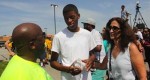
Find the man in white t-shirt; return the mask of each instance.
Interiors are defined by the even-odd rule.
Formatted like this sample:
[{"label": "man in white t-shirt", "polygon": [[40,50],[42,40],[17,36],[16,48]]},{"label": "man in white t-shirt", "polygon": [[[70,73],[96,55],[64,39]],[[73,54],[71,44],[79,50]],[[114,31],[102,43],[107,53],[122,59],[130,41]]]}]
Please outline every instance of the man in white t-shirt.
[{"label": "man in white t-shirt", "polygon": [[[90,69],[96,57],[95,56],[93,52],[96,46],[96,44],[90,32],[86,30],[79,27],[78,24],[78,20],[80,17],[80,15],[76,6],[72,4],[67,4],[63,9],[63,13],[64,19],[68,27],[58,33],[54,36],[52,50],[52,54],[50,62],[51,66],[56,69],[60,71],[61,71],[61,79],[64,80],[92,80],[91,75]],[[57,62],[58,56],[60,56],[61,60],[62,63]]]},{"label": "man in white t-shirt", "polygon": [[[103,43],[103,39],[100,33],[100,32],[95,29],[95,20],[91,18],[88,18],[88,19],[83,22],[82,22],[84,26],[84,28],[91,32],[93,37],[94,37],[94,41],[95,40],[97,45],[95,51],[94,51],[96,55],[96,62],[98,63],[102,63],[104,58],[106,55]],[[106,74],[106,70],[100,70],[96,65],[95,68],[96,70],[93,71],[92,76],[92,80],[104,80]]]},{"label": "man in white t-shirt", "polygon": [[125,20],[125,21],[129,21],[128,20],[129,13],[125,10],[125,6],[123,4],[121,7],[121,18]]},{"label": "man in white t-shirt", "polygon": [[134,27],[133,30],[136,36],[139,41],[142,40],[143,40],[143,36],[141,31],[136,27]]}]

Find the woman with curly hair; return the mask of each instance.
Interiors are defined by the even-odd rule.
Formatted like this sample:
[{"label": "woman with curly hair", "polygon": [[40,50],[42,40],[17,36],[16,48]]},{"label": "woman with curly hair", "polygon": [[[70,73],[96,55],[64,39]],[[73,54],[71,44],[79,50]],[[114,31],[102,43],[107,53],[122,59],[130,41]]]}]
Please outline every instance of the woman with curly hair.
[{"label": "woman with curly hair", "polygon": [[139,80],[146,80],[146,69],[144,64],[144,60],[142,55],[138,49],[137,45],[136,44],[136,39],[134,33],[131,28],[129,24],[125,21],[119,17],[115,17],[111,19],[110,19],[107,24],[106,26],[107,30],[106,34],[110,37],[108,37],[108,41],[111,45],[111,46],[110,50],[108,54],[109,54],[109,71],[110,77],[111,77],[115,80],[135,80],[137,75]]}]

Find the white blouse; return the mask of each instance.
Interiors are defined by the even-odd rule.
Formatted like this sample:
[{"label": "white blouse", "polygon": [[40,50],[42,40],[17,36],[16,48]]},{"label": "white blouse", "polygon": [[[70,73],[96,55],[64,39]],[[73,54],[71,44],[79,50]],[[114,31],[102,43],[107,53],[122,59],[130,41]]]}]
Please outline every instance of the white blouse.
[{"label": "white blouse", "polygon": [[[111,71],[112,75],[111,76],[116,80],[135,80],[135,73],[131,63],[129,49],[130,43],[127,48],[126,47],[125,52],[120,52],[116,58],[117,59],[113,58],[112,54],[111,57],[111,68],[112,70]],[[110,55],[110,52],[109,53]],[[110,57],[109,58],[110,60]]]}]

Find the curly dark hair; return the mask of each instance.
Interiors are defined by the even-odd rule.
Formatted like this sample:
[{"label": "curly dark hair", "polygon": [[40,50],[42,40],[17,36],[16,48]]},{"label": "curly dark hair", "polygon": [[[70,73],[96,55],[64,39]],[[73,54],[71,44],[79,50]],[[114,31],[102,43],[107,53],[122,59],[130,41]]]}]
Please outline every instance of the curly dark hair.
[{"label": "curly dark hair", "polygon": [[132,42],[136,43],[136,39],[134,33],[132,29],[128,23],[129,22],[127,22],[121,18],[119,17],[114,17],[112,18],[108,21],[108,22],[106,26],[106,35],[109,36],[108,38],[108,42],[111,44],[111,48],[113,48],[114,44],[114,42],[110,37],[110,35],[109,31],[111,22],[115,20],[116,21],[119,23],[121,32],[119,44],[119,46],[122,52],[123,51],[124,53],[125,49],[125,47],[126,49],[128,45],[131,41]]}]

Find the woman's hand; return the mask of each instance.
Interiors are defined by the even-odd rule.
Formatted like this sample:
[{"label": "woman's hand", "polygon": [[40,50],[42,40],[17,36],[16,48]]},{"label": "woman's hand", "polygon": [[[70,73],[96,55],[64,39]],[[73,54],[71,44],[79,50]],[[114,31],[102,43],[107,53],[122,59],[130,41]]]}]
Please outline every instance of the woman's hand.
[{"label": "woman's hand", "polygon": [[84,67],[86,67],[86,71],[89,71],[91,68],[93,64],[95,59],[92,59],[88,58],[90,59],[82,60],[85,64],[86,62],[86,66]]}]

